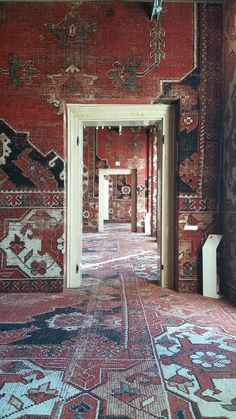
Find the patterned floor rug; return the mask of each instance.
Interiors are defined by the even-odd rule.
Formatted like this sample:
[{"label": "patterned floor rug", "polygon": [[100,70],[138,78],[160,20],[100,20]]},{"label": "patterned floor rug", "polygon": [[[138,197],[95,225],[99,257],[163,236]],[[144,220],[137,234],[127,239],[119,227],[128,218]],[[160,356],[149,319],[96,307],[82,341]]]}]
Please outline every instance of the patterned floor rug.
[{"label": "patterned floor rug", "polygon": [[0,418],[47,419],[143,419],[236,418],[236,309],[222,299],[217,301],[194,295],[178,294],[171,290],[161,289],[158,285],[157,246],[154,240],[142,234],[131,234],[121,226],[114,231],[108,227],[104,233],[84,235],[83,279],[81,288],[77,290],[67,290],[62,294],[47,295],[43,294],[5,294],[0,296]]},{"label": "patterned floor rug", "polygon": [[89,277],[93,278],[101,276],[101,273],[106,274],[110,272],[125,272],[127,268],[132,267],[137,277],[152,281],[159,281],[160,277],[160,264],[159,247],[155,239],[147,235],[143,234],[131,233],[131,224],[119,224],[105,223],[104,233],[86,233],[83,237],[83,278]]}]

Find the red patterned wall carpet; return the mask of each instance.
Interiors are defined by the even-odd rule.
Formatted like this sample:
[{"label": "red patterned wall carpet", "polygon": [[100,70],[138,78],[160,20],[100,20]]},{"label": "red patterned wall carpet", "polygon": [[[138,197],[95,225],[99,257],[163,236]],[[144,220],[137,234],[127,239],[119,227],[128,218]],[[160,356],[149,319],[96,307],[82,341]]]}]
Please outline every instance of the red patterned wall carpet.
[{"label": "red patterned wall carpet", "polygon": [[236,418],[236,308],[223,299],[214,300],[191,294],[179,294],[171,290],[160,288],[158,284],[157,247],[155,240],[140,233],[128,233],[127,226],[119,226],[114,232],[109,224],[103,233],[88,233],[84,235],[83,252],[83,275],[82,286],[75,290],[67,290],[61,294],[0,294],[0,349],[1,353],[0,380],[0,418],[44,419],[48,418],[101,419],[143,419]]}]

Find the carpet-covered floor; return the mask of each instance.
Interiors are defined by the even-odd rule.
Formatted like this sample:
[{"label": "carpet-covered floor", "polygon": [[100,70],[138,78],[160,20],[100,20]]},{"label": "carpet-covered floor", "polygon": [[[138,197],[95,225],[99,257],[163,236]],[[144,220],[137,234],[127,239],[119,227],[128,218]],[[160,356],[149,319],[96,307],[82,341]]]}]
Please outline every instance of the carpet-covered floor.
[{"label": "carpet-covered floor", "polygon": [[134,270],[136,276],[144,279],[158,281],[160,277],[160,268],[159,247],[154,238],[143,234],[131,233],[131,224],[119,224],[105,223],[103,233],[87,233],[83,235],[83,278],[99,278],[103,275],[125,272],[129,267]]},{"label": "carpet-covered floor", "polygon": [[[179,294],[159,287],[155,277],[156,242],[140,234],[129,234],[121,226],[112,232],[109,228],[104,232],[96,235],[86,234],[84,238],[84,274],[81,288],[77,290],[67,290],[62,294],[47,295],[43,294],[0,294],[0,349],[1,353],[0,380],[0,418],[43,419],[47,418],[102,419],[134,419],[169,418],[178,419],[201,418],[236,418],[236,308],[223,300],[213,300],[194,295]],[[128,254],[129,242],[132,247],[132,255]]]}]

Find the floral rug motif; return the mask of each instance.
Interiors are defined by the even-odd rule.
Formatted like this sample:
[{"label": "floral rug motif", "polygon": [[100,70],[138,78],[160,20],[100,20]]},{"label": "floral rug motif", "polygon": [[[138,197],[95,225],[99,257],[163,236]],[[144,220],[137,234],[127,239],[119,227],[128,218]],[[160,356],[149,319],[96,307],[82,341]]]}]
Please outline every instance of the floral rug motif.
[{"label": "floral rug motif", "polygon": [[[20,299],[17,294],[0,295],[0,419],[37,419],[41,418],[56,419],[153,419],[182,419],[235,418],[236,408],[236,309],[223,299],[215,301],[198,295],[182,294],[158,287],[158,269],[153,266],[152,281],[139,266],[150,268],[148,263],[158,259],[157,244],[151,238],[139,233],[129,233],[126,227],[95,234],[84,234],[84,268],[82,286],[76,290],[67,290],[62,294],[21,294]],[[88,254],[96,254],[97,259],[89,258]]]}]

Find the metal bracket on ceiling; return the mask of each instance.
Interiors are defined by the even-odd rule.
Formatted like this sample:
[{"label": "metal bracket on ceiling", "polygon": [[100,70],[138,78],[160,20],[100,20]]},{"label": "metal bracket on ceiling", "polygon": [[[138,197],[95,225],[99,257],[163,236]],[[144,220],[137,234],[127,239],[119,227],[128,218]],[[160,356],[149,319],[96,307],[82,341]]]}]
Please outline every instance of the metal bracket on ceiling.
[{"label": "metal bracket on ceiling", "polygon": [[163,0],[154,0],[153,3],[153,8],[151,18],[152,21],[155,15],[158,21],[160,14],[162,10],[162,4]]}]

